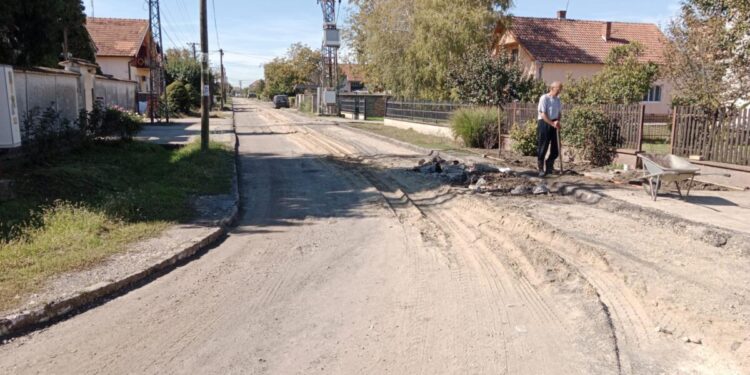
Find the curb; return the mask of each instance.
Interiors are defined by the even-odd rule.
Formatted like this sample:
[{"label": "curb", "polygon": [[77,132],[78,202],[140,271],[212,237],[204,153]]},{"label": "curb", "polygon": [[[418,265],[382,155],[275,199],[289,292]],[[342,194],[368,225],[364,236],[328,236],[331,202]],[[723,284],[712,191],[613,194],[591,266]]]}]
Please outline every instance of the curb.
[{"label": "curb", "polygon": [[205,237],[164,260],[143,270],[114,281],[95,284],[71,296],[49,302],[35,309],[0,317],[0,346],[6,340],[26,334],[50,324],[67,318],[92,308],[97,301],[109,296],[113,296],[125,291],[152,277],[174,269],[183,262],[215,244],[228,233],[228,229],[236,223],[239,217],[240,192],[239,187],[239,139],[236,134],[236,130],[233,116],[233,129],[235,129],[235,166],[231,192],[234,202],[232,209],[225,217],[215,222],[217,226]]},{"label": "curb", "polygon": [[355,128],[351,126],[347,123],[336,120],[332,123],[357,133],[373,137],[377,139],[410,149],[415,152],[427,155],[434,153],[438,153],[450,159],[460,159],[460,158],[446,151],[431,149],[423,147],[406,142],[382,135]]}]

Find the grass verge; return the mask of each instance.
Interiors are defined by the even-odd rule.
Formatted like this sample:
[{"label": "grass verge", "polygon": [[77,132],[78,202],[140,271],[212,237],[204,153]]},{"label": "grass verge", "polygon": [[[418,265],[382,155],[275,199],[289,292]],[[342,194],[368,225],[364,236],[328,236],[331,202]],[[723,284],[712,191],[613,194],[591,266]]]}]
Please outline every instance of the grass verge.
[{"label": "grass verge", "polygon": [[403,129],[379,124],[363,123],[352,123],[347,125],[358,129],[363,130],[391,138],[404,142],[410,143],[418,146],[434,150],[453,150],[461,148],[457,143],[447,138],[419,133],[411,129]]},{"label": "grass verge", "polygon": [[231,189],[233,154],[229,149],[215,142],[208,153],[202,153],[198,143],[176,150],[168,150],[156,145],[141,142],[113,143],[98,143],[74,152],[46,165],[29,166],[10,171],[5,177],[15,180],[16,199],[0,203],[0,310],[5,310],[17,304],[22,296],[41,287],[44,281],[55,275],[88,267],[115,253],[124,251],[129,243],[157,235],[171,224],[190,220],[194,215],[190,199],[195,196],[228,193]]}]

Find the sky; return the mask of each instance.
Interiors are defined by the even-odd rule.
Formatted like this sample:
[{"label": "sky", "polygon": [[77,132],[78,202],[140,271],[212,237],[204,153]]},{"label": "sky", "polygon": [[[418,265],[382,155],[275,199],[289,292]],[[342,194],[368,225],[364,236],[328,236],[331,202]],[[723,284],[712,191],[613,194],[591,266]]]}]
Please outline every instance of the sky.
[{"label": "sky", "polygon": [[[277,56],[283,55],[292,43],[301,42],[315,48],[320,48],[322,33],[322,12],[316,0],[208,0],[209,49],[211,65],[219,66],[219,48],[225,50],[224,61],[229,81],[234,85],[247,85],[263,76],[262,65]],[[673,17],[678,14],[680,0],[515,0],[515,6],[509,11],[516,16],[554,17],[557,10],[568,8],[568,18],[581,19],[655,23],[663,27]],[[187,42],[199,42],[199,0],[160,0],[164,44],[167,48],[180,47],[188,48]],[[88,16],[120,18],[148,18],[147,0],[83,0]],[[343,24],[347,16],[347,0],[343,0],[340,10],[339,25]]]}]

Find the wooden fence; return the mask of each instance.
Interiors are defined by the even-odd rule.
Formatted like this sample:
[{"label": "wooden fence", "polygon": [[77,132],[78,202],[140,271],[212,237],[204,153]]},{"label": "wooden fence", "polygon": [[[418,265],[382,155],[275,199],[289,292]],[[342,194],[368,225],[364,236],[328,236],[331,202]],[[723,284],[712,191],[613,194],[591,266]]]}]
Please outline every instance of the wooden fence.
[{"label": "wooden fence", "polygon": [[684,157],[699,156],[702,160],[746,166],[750,165],[750,109],[722,109],[711,111],[695,107],[675,107],[673,114],[673,130],[671,138],[672,153]]},{"label": "wooden fence", "polygon": [[[640,104],[634,104],[632,105],[602,105],[597,107],[602,110],[609,120],[609,127],[608,131],[613,139],[617,139],[617,143],[619,148],[641,151],[641,141],[643,129],[645,107]],[[515,125],[522,127],[530,123],[535,123],[538,115],[538,108],[536,103],[524,103],[514,102],[503,106],[505,115],[501,124],[500,132],[503,136],[509,134],[511,127]],[[575,108],[575,105],[563,105],[563,114]]]}]

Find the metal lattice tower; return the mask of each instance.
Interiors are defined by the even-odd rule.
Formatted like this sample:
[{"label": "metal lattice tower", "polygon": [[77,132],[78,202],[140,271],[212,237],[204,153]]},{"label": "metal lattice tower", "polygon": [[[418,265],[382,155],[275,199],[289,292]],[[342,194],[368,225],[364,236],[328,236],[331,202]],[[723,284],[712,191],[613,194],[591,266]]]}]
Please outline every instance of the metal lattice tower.
[{"label": "metal lattice tower", "polygon": [[[321,52],[322,56],[322,63],[321,87],[323,91],[332,91],[337,92],[339,79],[338,74],[338,52],[340,44],[336,22],[336,5],[342,0],[318,0],[321,6],[323,12],[324,22],[323,27],[324,35]],[[328,104],[324,112],[328,114],[338,114],[337,106]],[[330,35],[335,35],[335,37],[329,36]]]},{"label": "metal lattice tower", "polygon": [[163,47],[162,32],[160,14],[159,0],[147,0],[149,8],[149,18],[153,44],[150,40],[149,57],[150,78],[149,87],[149,113],[152,124],[157,119],[164,119],[169,123],[169,118],[168,109],[166,103],[162,103],[161,95],[166,93],[166,81],[164,69],[165,60]]}]

